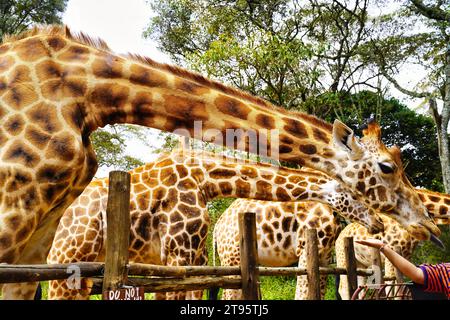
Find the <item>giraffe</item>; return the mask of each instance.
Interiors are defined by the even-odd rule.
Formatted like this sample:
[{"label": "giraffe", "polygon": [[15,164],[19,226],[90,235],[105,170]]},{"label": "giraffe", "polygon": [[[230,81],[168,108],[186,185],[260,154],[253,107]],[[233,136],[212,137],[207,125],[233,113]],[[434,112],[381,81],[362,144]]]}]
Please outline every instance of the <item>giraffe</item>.
[{"label": "giraffe", "polygon": [[[420,240],[412,236],[394,220],[387,216],[381,214],[380,216],[385,227],[384,232],[376,234],[369,234],[365,228],[357,223],[352,223],[345,227],[339,236],[336,242],[336,256],[338,266],[345,266],[345,260],[343,242],[345,237],[352,237],[356,240],[364,240],[370,238],[375,238],[383,241],[400,254],[407,259],[411,259],[412,255]],[[430,191],[426,190],[418,189],[418,193],[421,199],[438,225],[446,225],[450,224],[450,195]],[[370,249],[366,246],[354,243],[355,254],[359,268],[370,268],[372,265],[372,254]],[[382,261],[382,265],[384,265],[384,275],[387,277],[395,277],[395,268],[389,260],[385,259],[384,255],[381,255]],[[348,283],[345,276],[341,276],[339,286],[339,293],[342,299],[347,300],[351,297],[348,296]],[[358,277],[358,284],[363,286],[365,279]]]},{"label": "giraffe", "polygon": [[[283,110],[262,99],[177,67],[159,63],[148,58],[136,55],[121,56],[111,51],[105,42],[82,33],[74,34],[67,26],[39,26],[16,36],[5,37],[0,46],[0,234],[0,263],[32,264],[45,262],[58,223],[65,209],[78,197],[93,178],[97,168],[96,157],[89,140],[90,134],[98,128],[111,124],[126,123],[140,125],[220,144],[225,140],[221,136],[232,142],[226,146],[256,153],[255,147],[271,151],[267,156],[276,160],[289,161],[324,172],[351,190],[370,208],[388,212],[418,238],[439,237],[440,233],[401,170],[398,149],[386,148],[382,142],[379,126],[374,123],[369,124],[362,139],[358,138],[351,129],[338,120],[332,125],[307,114]],[[250,131],[260,139],[258,144],[250,142]],[[268,131],[278,133],[276,138]]]},{"label": "giraffe", "polygon": [[[372,220],[375,214],[364,214],[369,210],[344,189],[340,188],[337,182],[318,172],[304,171],[241,160],[220,157],[210,153],[187,152],[182,150],[161,156],[157,161],[131,171],[132,178],[130,211],[131,219],[131,237],[129,253],[129,262],[169,265],[202,265],[208,263],[204,248],[210,219],[207,213],[206,203],[213,199],[225,197],[249,198],[276,201],[291,201],[299,199],[312,199],[326,203],[351,219],[358,221],[371,228],[383,229],[378,220]],[[105,213],[107,198],[108,178],[93,181],[69,208],[64,214],[59,225],[48,259],[48,263],[70,263],[82,261],[104,261],[104,242],[106,238]],[[72,298],[87,298],[89,282],[86,278],[83,283],[81,292],[69,289],[66,281],[51,281],[49,292],[49,299]],[[184,294],[179,294],[170,298],[184,298]],[[21,292],[33,292],[34,288],[28,289]]]},{"label": "giraffe", "polygon": [[[341,226],[331,207],[322,203],[312,202],[276,202],[242,199],[237,199],[230,207],[225,210],[215,225],[213,233],[213,243],[217,248],[217,253],[220,259],[221,265],[234,266],[240,263],[238,212],[255,212],[257,216],[257,235],[259,264],[272,267],[289,266],[298,262],[300,267],[306,267],[306,260],[305,241],[301,232],[306,228],[316,228],[318,233],[318,245],[320,266],[325,267],[332,263],[332,252],[335,247],[336,240],[339,236],[340,241],[336,246],[336,254],[340,268],[344,267],[343,238],[349,236],[360,239],[373,237],[364,226],[356,222],[349,224],[341,234]],[[414,249],[419,241],[413,237],[394,220],[384,215],[379,215],[385,226],[383,237],[392,247],[401,252],[403,256],[410,258]],[[450,224],[449,216],[450,196],[421,189],[415,189],[437,224]],[[367,268],[371,266],[371,257],[369,248],[355,243],[355,252],[361,268]],[[307,296],[307,276],[298,276],[295,299],[304,300]],[[242,300],[241,290],[223,290],[223,300]],[[326,276],[320,276],[321,297],[325,296]],[[389,262],[385,266],[385,274],[390,277],[395,275],[393,267]],[[341,278],[341,295],[345,297],[346,283]],[[282,224],[286,217],[291,217],[290,224]],[[293,240],[286,244],[284,239],[289,236]],[[374,237],[381,238],[381,234],[377,233]]]},{"label": "giraffe", "polygon": [[[332,251],[337,236],[341,229],[338,217],[333,214],[333,209],[325,204],[311,201],[277,202],[243,199],[237,199],[231,206],[226,209],[216,223],[213,233],[213,245],[216,246],[221,265],[230,266],[240,265],[240,258],[238,212],[256,212],[258,263],[263,266],[276,267],[290,266],[298,263],[300,267],[306,267],[306,251],[302,250],[304,246],[303,230],[307,228],[318,228],[318,243],[320,266],[325,267],[331,263]],[[296,299],[303,300],[307,298],[307,281],[306,276],[298,276],[297,281]],[[223,293],[222,300],[242,300],[242,290],[225,289]],[[326,286],[326,276],[320,275],[320,281],[321,295],[323,296]]]}]

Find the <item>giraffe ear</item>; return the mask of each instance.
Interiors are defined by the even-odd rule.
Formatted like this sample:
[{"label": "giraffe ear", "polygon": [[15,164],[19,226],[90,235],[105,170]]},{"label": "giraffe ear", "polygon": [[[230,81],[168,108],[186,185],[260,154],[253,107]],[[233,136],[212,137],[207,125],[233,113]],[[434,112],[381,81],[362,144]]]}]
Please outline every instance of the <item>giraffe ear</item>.
[{"label": "giraffe ear", "polygon": [[333,126],[333,141],[335,146],[349,153],[349,157],[353,160],[357,160],[361,158],[363,154],[363,150],[357,139],[354,135],[354,131],[340,121],[335,119]]}]

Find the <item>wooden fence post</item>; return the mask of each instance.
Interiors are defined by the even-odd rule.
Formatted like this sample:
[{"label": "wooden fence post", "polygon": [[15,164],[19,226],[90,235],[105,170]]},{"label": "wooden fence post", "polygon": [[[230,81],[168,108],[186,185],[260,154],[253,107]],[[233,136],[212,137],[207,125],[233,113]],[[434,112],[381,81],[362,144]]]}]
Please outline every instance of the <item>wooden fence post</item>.
[{"label": "wooden fence post", "polygon": [[357,267],[354,249],[353,237],[346,237],[344,240],[345,256],[347,275],[349,295],[350,299],[357,288],[358,283],[357,276]]},{"label": "wooden fence post", "polygon": [[306,229],[306,251],[307,259],[306,264],[308,284],[308,289],[307,300],[320,300],[321,296],[320,291],[320,280],[319,261],[318,246],[317,229]]},{"label": "wooden fence post", "polygon": [[109,173],[109,186],[107,210],[107,238],[106,245],[105,268],[103,287],[103,293],[108,291],[120,289],[127,280],[128,251],[130,234],[130,214],[129,210],[130,204],[130,173],[118,171],[114,171]]},{"label": "wooden fence post", "polygon": [[256,214],[249,212],[239,212],[240,251],[241,271],[243,300],[259,300],[259,273],[257,267],[258,263],[256,229]]}]

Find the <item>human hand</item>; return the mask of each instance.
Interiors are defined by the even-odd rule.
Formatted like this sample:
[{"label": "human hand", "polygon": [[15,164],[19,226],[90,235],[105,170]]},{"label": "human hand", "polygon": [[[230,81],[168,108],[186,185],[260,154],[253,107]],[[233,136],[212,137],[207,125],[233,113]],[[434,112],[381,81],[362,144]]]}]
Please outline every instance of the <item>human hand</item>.
[{"label": "human hand", "polygon": [[381,249],[381,248],[384,244],[385,243],[381,240],[375,239],[368,239],[366,240],[355,240],[356,243],[372,247],[377,249]]}]

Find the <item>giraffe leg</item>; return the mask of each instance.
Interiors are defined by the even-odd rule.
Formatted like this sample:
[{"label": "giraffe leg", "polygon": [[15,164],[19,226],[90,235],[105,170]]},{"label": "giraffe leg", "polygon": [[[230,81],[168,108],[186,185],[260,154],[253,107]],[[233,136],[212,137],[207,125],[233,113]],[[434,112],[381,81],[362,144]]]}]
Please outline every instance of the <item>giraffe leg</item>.
[{"label": "giraffe leg", "polygon": [[[351,297],[349,297],[348,288],[348,280],[346,275],[339,275],[339,287],[338,291],[340,296],[342,300],[350,300]],[[339,268],[345,268],[346,262],[345,263],[345,258],[343,250],[343,245],[342,241],[339,241],[340,239],[337,240],[335,248],[336,252],[336,266]]]},{"label": "giraffe leg", "polygon": [[[229,252],[227,257],[220,257],[221,265],[224,266],[239,266],[240,264],[240,259],[239,246],[234,246],[233,249],[237,252]],[[224,289],[222,295],[222,300],[243,300],[243,296],[242,291],[241,289]],[[238,278],[235,276],[230,276],[230,278]],[[230,255],[234,257],[234,259],[230,259]]]},{"label": "giraffe leg", "polygon": [[[222,300],[243,300],[243,296],[242,291],[241,289],[224,289],[222,295]],[[223,266],[239,266],[240,264],[240,257],[235,257],[237,258],[232,261],[234,262],[229,262],[225,261],[223,263],[221,259],[221,261]],[[235,276],[230,276],[230,278],[238,278]]]},{"label": "giraffe leg", "polygon": [[158,292],[154,293],[154,300],[166,300],[166,293],[162,292]]},{"label": "giraffe leg", "polygon": [[[308,281],[306,275],[302,276],[297,276],[297,282],[296,289],[295,300],[306,300],[308,295]],[[329,265],[332,256],[320,248],[319,251],[319,259],[321,267],[325,267]],[[301,252],[300,254],[298,268],[306,268],[306,261],[307,257],[306,254],[306,250],[302,249],[299,247],[296,252]],[[323,301],[326,289],[327,281],[327,275],[320,275],[320,296]]]},{"label": "giraffe leg", "polygon": [[49,282],[48,297],[49,300],[89,300],[91,290],[93,283],[91,279],[87,278],[83,278],[78,281],[73,282],[65,280],[54,280]]},{"label": "giraffe leg", "polygon": [[[187,247],[181,247],[180,245],[174,250],[170,250],[170,247],[167,245],[162,246],[168,254],[163,255],[162,261],[168,266],[184,266],[195,265],[195,260],[194,255],[196,250],[185,249],[190,247],[189,239],[187,240],[182,243]],[[188,298],[193,299],[198,297],[199,293],[195,291],[191,293],[187,294],[188,292],[179,291],[177,292],[166,292],[166,300],[185,300]]]},{"label": "giraffe leg", "polygon": [[[45,264],[46,258],[51,246],[55,232],[48,231],[50,230],[56,230],[61,209],[59,212],[54,211],[50,212],[51,216],[51,219],[45,220],[38,226],[29,239],[27,244],[23,249],[19,258],[14,262],[17,264]],[[30,282],[28,283],[12,283],[3,285],[2,292],[3,299],[8,300],[33,300],[39,282]]]},{"label": "giraffe leg", "polygon": [[28,283],[23,283],[5,284],[2,289],[3,300],[33,300],[35,295],[38,284],[38,282],[30,282]]},{"label": "giraffe leg", "polygon": [[[396,277],[396,270],[394,266],[389,260],[385,258],[384,260],[384,264],[385,276],[390,278],[392,277]],[[386,284],[393,284],[397,282],[396,280],[388,280],[390,281],[385,281]],[[394,288],[394,293],[396,292],[396,288]],[[396,300],[400,300],[400,298],[396,298]],[[386,292],[387,295],[388,292]],[[385,290],[388,291],[387,289]]]},{"label": "giraffe leg", "polygon": [[327,283],[327,276],[325,275],[321,275],[320,278],[320,292],[321,300],[324,300],[326,291]]},{"label": "giraffe leg", "polygon": [[[392,277],[396,277],[396,272],[395,268],[391,262],[390,263],[389,259],[384,259],[384,264],[385,276],[390,278]],[[392,281],[386,281],[386,284],[394,284],[395,282],[395,280],[390,280]]]},{"label": "giraffe leg", "polygon": [[[52,246],[47,258],[47,264],[68,264],[82,262],[88,262],[103,261],[105,245],[105,239],[104,237],[106,226],[103,222],[107,220],[103,210],[92,210],[88,207],[84,208],[88,214],[76,216],[73,210],[65,213],[66,225],[77,226],[77,232],[67,233],[68,235],[57,237],[63,230],[67,230],[63,223],[59,224],[56,237],[53,242]],[[54,280],[49,282],[48,297],[51,300],[88,300],[93,283],[92,279],[86,278],[81,278],[75,266],[67,270],[68,274],[68,278],[63,280]],[[81,222],[84,218],[89,217],[89,223]],[[97,202],[93,202],[89,205],[95,205]]]},{"label": "giraffe leg", "polygon": [[[307,276],[305,275],[300,275],[302,276],[297,276],[297,283],[296,287],[295,300],[306,300],[308,296],[308,283]],[[297,252],[300,252],[298,267],[302,268],[306,268],[306,250],[302,249],[303,250],[297,249]]]},{"label": "giraffe leg", "polygon": [[[203,300],[204,290],[196,290],[194,291],[188,291],[186,294],[186,300]],[[203,251],[203,253],[198,257],[200,258],[196,259],[194,265],[199,266],[207,266],[208,264],[208,256],[206,246],[204,246]]]}]

